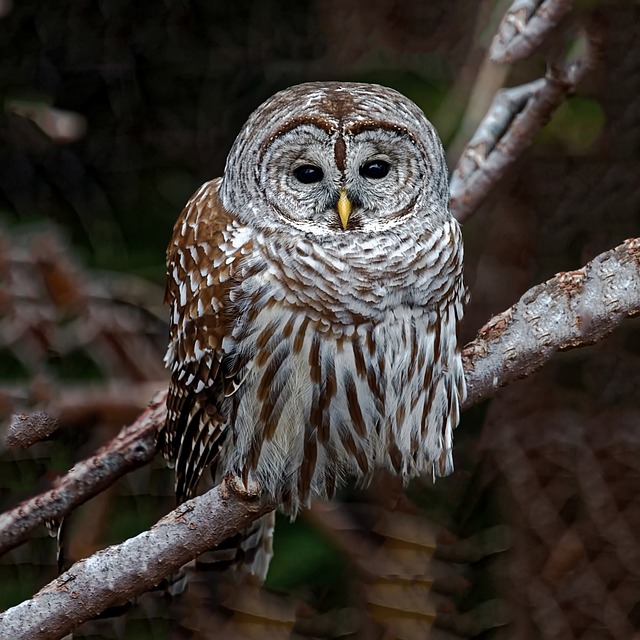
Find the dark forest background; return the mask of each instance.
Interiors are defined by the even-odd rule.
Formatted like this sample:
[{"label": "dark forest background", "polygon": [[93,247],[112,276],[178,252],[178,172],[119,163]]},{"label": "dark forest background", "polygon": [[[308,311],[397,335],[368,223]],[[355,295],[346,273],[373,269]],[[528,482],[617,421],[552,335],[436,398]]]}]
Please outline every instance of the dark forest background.
[{"label": "dark forest background", "polygon": [[[529,288],[561,271],[573,270],[637,233],[640,221],[640,3],[633,0],[582,0],[534,56],[509,68],[486,61],[487,49],[508,3],[488,0],[259,2],[206,0],[0,2],[0,281],[7,285],[0,297],[0,419],[15,411],[54,406],[69,419],[55,437],[26,451],[0,450],[0,502],[5,509],[49,485],[50,480],[115,435],[166,380],[161,361],[166,343],[166,309],[162,308],[165,248],[180,208],[201,183],[221,174],[227,152],[249,113],[274,92],[297,82],[326,79],[376,82],[394,87],[415,101],[435,124],[448,151],[451,169],[499,87],[521,84],[545,75],[546,64],[569,53],[581,20],[594,24],[604,44],[601,64],[569,98],[464,228],[467,278],[472,297],[462,329],[463,343],[473,338],[483,323],[515,302]],[[640,631],[640,326],[635,319],[596,346],[559,355],[546,368],[465,414],[456,435],[456,474],[437,482],[414,483],[405,497],[383,480],[364,493],[351,488],[341,497],[352,526],[392,554],[400,547],[428,548],[436,576],[413,605],[408,597],[375,596],[358,571],[357,549],[349,548],[320,510],[292,523],[278,521],[273,565],[267,584],[290,617],[304,605],[312,637],[425,637],[393,631],[392,619],[459,638],[629,638]],[[127,477],[74,514],[69,525],[69,557],[76,559],[147,528],[172,507],[171,475],[160,461]],[[0,609],[17,604],[55,576],[55,541],[42,535],[0,559]],[[176,630],[188,615],[159,606],[150,595],[121,617],[87,625],[76,637],[192,637]],[[433,545],[376,523],[389,521],[413,531],[418,517]],[[89,395],[103,403],[73,413]]]}]

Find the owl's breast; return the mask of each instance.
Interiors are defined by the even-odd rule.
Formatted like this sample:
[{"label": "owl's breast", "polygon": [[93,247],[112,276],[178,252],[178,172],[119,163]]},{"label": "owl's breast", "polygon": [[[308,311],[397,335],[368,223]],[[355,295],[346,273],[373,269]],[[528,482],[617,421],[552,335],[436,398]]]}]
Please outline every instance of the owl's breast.
[{"label": "owl's breast", "polygon": [[334,247],[318,244],[306,237],[260,236],[254,244],[254,254],[245,258],[241,286],[249,298],[259,297],[266,305],[269,300],[292,307],[305,314],[313,321],[332,327],[340,334],[353,325],[383,322],[387,314],[402,306],[420,309],[435,308],[446,298],[450,299],[451,283],[461,279],[462,267],[462,248],[458,224],[451,220],[434,231],[420,233],[407,229],[405,234],[381,235],[373,237],[355,237]]},{"label": "owl's breast", "polygon": [[233,436],[225,453],[226,466],[220,472],[251,473],[268,491],[282,500],[286,511],[294,512],[313,497],[330,497],[342,477],[368,478],[377,467],[386,467],[406,478],[429,471],[444,454],[450,468],[450,431],[456,419],[461,388],[461,369],[455,347],[456,314],[453,309],[440,317],[432,312],[400,306],[384,314],[382,322],[355,325],[341,333],[330,329],[290,303],[276,303],[266,306],[237,336],[234,347],[241,360],[247,363],[241,388],[230,398]]}]

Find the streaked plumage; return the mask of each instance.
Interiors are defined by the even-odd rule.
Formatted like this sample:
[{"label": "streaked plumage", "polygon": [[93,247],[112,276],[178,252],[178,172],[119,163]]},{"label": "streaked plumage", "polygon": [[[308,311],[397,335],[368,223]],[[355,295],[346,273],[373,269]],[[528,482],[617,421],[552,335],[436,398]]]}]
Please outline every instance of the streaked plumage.
[{"label": "streaked plumage", "polygon": [[176,490],[179,501],[192,497],[204,470],[211,465],[216,482],[228,472],[255,479],[292,516],[316,497],[331,497],[347,477],[367,479],[376,468],[386,467],[406,480],[420,474],[447,475],[452,469],[452,437],[464,392],[464,378],[455,335],[465,295],[462,277],[462,242],[459,226],[449,214],[447,176],[442,147],[432,126],[414,104],[391,89],[365,84],[310,83],[277,93],[252,115],[231,149],[223,177],[202,185],[177,221],[168,251],[167,301],[171,304],[171,338],[166,360],[171,372],[167,423],[160,436],[164,452],[176,469]]}]

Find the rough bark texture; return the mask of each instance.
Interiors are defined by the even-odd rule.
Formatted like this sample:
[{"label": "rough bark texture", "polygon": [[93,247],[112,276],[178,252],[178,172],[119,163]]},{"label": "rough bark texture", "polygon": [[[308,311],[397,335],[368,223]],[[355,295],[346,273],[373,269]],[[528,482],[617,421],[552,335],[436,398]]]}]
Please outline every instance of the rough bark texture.
[{"label": "rough bark texture", "polygon": [[489,54],[494,62],[508,64],[526,58],[536,51],[564,16],[571,10],[572,4],[571,0],[545,0],[541,3],[535,0],[515,0],[506,13],[492,42]]},{"label": "rough bark texture", "polygon": [[453,173],[450,186],[451,195],[450,202],[453,215],[460,222],[467,220],[475,211],[508,170],[531,144],[539,131],[548,121],[553,113],[574,90],[579,83],[595,68],[601,56],[601,43],[595,34],[588,33],[585,37],[586,52],[583,57],[562,67],[551,67],[544,78],[515,88],[503,89],[498,92],[488,112],[465,149]]},{"label": "rough bark texture", "polygon": [[550,280],[531,289],[522,296],[518,303],[490,320],[463,352],[468,390],[467,408],[493,394],[496,389],[531,373],[543,365],[555,352],[591,344],[609,334],[623,319],[640,314],[640,239],[632,238],[615,248],[600,255],[581,269],[558,274]]},{"label": "rough bark texture", "polygon": [[187,502],[163,518],[151,529],[121,544],[112,546],[76,563],[73,567],[41,590],[31,599],[0,614],[0,638],[39,640],[63,637],[82,623],[109,607],[120,604],[154,587],[166,576],[174,572],[194,557],[218,544],[251,521],[273,509],[274,505],[261,498],[259,488],[255,486],[245,490],[237,479],[231,478],[202,496]]},{"label": "rough bark texture", "polygon": [[[623,319],[640,314],[640,239],[627,239],[623,244],[600,255],[581,269],[560,274],[524,294],[518,303],[490,320],[463,352],[468,395],[463,407],[468,408],[493,395],[497,389],[540,368],[555,352],[591,344],[609,334]],[[12,510],[0,516],[0,555],[18,545],[37,527],[47,520],[60,518],[104,489],[124,474],[149,462],[155,456],[155,431],[165,418],[165,393],[161,392],[137,421],[95,455],[79,463],[67,474],[59,479],[55,488],[22,503]]]}]

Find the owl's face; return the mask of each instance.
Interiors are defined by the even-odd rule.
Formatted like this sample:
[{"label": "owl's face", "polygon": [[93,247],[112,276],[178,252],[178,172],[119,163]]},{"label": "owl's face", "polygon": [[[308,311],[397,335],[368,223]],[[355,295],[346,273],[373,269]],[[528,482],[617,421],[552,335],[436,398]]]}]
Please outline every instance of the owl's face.
[{"label": "owl's face", "polygon": [[433,128],[416,105],[393,90],[375,85],[328,83],[312,83],[293,87],[277,94],[265,103],[251,116],[229,154],[222,187],[223,204],[242,220],[259,228],[296,230],[320,239],[331,239],[342,234],[369,235],[408,225],[438,226],[448,214],[446,170],[441,146]]}]

